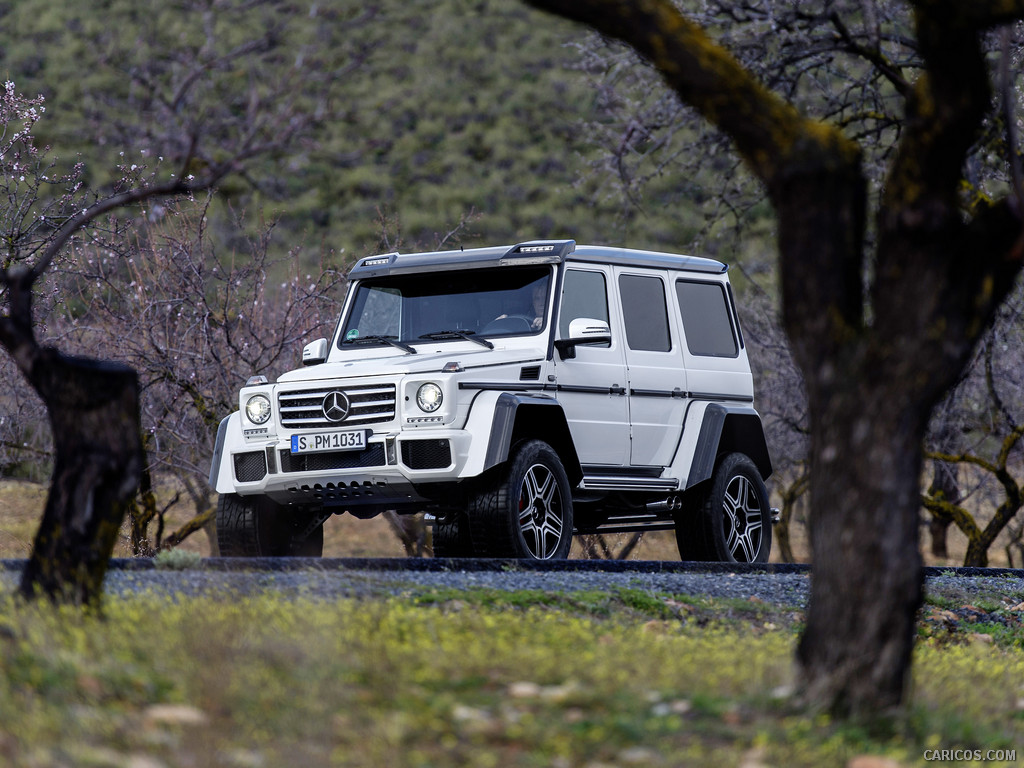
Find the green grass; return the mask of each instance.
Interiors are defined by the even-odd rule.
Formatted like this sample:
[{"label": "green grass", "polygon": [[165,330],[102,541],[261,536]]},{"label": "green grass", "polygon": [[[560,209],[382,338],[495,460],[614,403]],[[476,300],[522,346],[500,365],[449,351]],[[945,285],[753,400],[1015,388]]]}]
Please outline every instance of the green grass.
[{"label": "green grass", "polygon": [[913,699],[905,717],[891,723],[886,735],[808,714],[792,701],[791,659],[796,638],[791,612],[763,607],[747,612],[725,605],[725,620],[712,619],[721,604],[635,590],[577,594],[421,591],[401,597],[330,602],[266,594],[192,597],[107,597],[103,617],[0,598],[0,765],[339,766],[510,766],[843,765],[859,754],[884,755],[903,765],[922,765],[925,748],[1024,749],[1024,721],[1019,707],[1024,677],[1024,652],[1017,641],[983,644],[963,638],[923,639],[917,648]]}]

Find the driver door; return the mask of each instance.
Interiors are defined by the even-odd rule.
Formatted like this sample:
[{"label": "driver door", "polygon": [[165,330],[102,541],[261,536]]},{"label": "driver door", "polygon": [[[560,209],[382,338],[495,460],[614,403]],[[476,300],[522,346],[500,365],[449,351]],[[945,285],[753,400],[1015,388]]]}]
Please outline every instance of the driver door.
[{"label": "driver door", "polygon": [[607,321],[611,329],[612,341],[607,345],[577,345],[575,357],[563,360],[555,353],[553,370],[555,374],[558,400],[562,405],[581,464],[592,466],[624,467],[629,464],[630,440],[625,355],[618,310],[607,298],[612,278],[611,266],[589,265],[566,268],[559,310],[557,338],[567,338],[569,324],[573,319],[584,317]]}]

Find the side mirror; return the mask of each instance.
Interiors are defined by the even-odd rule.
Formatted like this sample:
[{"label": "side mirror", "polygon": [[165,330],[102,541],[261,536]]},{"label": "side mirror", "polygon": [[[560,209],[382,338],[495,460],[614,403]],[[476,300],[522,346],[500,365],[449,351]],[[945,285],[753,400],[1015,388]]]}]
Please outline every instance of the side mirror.
[{"label": "side mirror", "polygon": [[555,340],[554,345],[559,352],[562,360],[575,358],[575,347],[580,344],[611,343],[611,335],[610,328],[607,322],[591,318],[577,318],[570,321],[568,334],[568,338]]},{"label": "side mirror", "polygon": [[307,366],[320,364],[326,361],[328,353],[328,342],[326,338],[321,338],[307,344],[303,349],[302,356],[302,365]]}]

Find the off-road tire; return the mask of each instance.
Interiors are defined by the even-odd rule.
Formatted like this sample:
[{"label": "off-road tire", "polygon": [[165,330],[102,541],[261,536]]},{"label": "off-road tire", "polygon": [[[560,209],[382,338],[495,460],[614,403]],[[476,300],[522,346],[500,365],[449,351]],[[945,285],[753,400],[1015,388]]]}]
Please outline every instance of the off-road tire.
[{"label": "off-road tire", "polygon": [[319,526],[304,539],[299,542],[298,535],[311,519],[309,515],[284,509],[267,497],[221,494],[218,500],[216,519],[217,538],[220,555],[224,557],[267,557],[290,556],[321,557],[323,550],[323,525]]},{"label": "off-road tire", "polygon": [[676,515],[675,528],[677,543],[682,561],[752,562],[761,563],[768,561],[772,542],[772,523],[767,490],[759,472],[750,458],[740,453],[734,453],[726,456],[720,461],[705,491]]},{"label": "off-road tire", "polygon": [[471,498],[468,511],[473,546],[476,556],[525,559],[565,559],[572,545],[573,515],[571,492],[566,472],[556,452],[545,441],[529,440],[515,446],[510,460],[481,491]]},{"label": "off-road tire", "polygon": [[433,557],[438,558],[462,558],[475,556],[473,545],[469,530],[469,522],[463,515],[455,516],[453,515],[450,520],[438,521],[434,523],[432,535]]}]

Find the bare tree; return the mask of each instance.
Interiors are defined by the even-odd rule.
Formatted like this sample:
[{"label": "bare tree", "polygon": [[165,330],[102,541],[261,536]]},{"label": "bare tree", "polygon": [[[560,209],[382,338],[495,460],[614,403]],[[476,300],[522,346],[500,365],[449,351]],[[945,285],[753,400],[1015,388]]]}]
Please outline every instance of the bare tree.
[{"label": "bare tree", "polygon": [[[987,333],[962,379],[937,410],[932,422],[926,455],[934,464],[935,479],[921,498],[923,505],[930,515],[929,528],[932,534],[933,548],[944,549],[946,530],[953,525],[967,538],[964,566],[988,566],[989,553],[999,536],[1006,531],[1013,540],[1019,535],[1009,528],[1024,505],[1024,481],[1021,464],[1024,453],[1024,393],[1018,372],[1024,363],[1024,339],[1021,334],[1020,324],[1024,307],[1024,287],[1019,287],[1001,309],[994,327]],[[1008,550],[1008,558],[1012,564],[1012,550]]]},{"label": "bare tree", "polygon": [[47,160],[47,149],[36,147],[32,131],[42,112],[42,100],[23,98],[9,81],[2,96],[3,151],[0,168],[6,187],[2,202],[2,235],[6,250],[0,276],[4,314],[0,318],[0,341],[43,402],[49,416],[55,451],[53,479],[40,528],[22,577],[21,591],[27,598],[42,594],[55,601],[97,604],[106,568],[126,508],[134,494],[144,465],[139,414],[138,375],[128,366],[65,355],[36,338],[33,296],[53,264],[97,227],[115,229],[126,224],[109,216],[155,198],[185,197],[212,188],[231,175],[240,175],[254,160],[282,151],[307,129],[314,118],[305,108],[318,80],[298,64],[279,66],[276,27],[269,24],[257,40],[221,44],[221,37],[233,32],[230,19],[207,6],[198,17],[201,43],[185,40],[180,48],[152,58],[114,57],[131,84],[119,106],[144,117],[144,143],[135,161],[125,158],[110,189],[86,189],[81,165],[60,175]]},{"label": "bare tree", "polygon": [[119,190],[91,203],[84,202],[78,176],[80,169],[54,181],[64,189],[59,199],[40,205],[39,189],[50,182],[52,171],[31,138],[40,105],[19,96],[9,81],[3,93],[6,130],[15,129],[3,147],[1,172],[7,181],[7,205],[4,237],[9,246],[6,264],[0,274],[6,313],[0,320],[0,340],[47,408],[54,437],[55,459],[53,482],[33,551],[23,574],[22,592],[31,597],[38,589],[55,599],[91,602],[99,588],[126,504],[133,494],[142,467],[136,374],[122,366],[66,356],[36,340],[32,307],[33,289],[76,232],[109,212],[151,196],[187,193],[189,184],[178,174],[171,180],[146,184],[126,176]]},{"label": "bare tree", "polygon": [[928,452],[928,457],[941,465],[962,465],[975,467],[992,476],[1002,489],[1002,499],[997,502],[993,513],[987,523],[981,525],[961,498],[948,492],[938,484],[934,484],[923,497],[923,504],[934,516],[936,521],[950,520],[967,537],[968,545],[963,565],[981,567],[988,566],[988,553],[996,539],[1011,523],[1024,504],[1024,483],[1015,478],[1009,464],[1010,455],[1019,451],[1021,439],[1024,435],[1024,427],[1018,426],[1010,431],[999,444],[994,456],[990,458],[973,452],[953,453]]},{"label": "bare tree", "polygon": [[[305,255],[300,244],[286,249],[274,243],[274,223],[250,226],[241,212],[235,217],[231,249],[217,246],[208,235],[211,195],[201,204],[163,204],[159,220],[148,227],[144,237],[94,239],[57,277],[60,295],[65,297],[58,327],[66,345],[89,349],[137,369],[142,385],[142,424],[147,458],[141,495],[131,506],[131,549],[146,556],[175,545],[213,521],[214,500],[207,478],[216,433],[222,416],[237,408],[237,389],[253,373],[273,377],[296,366],[303,343],[335,321],[344,277],[325,262],[336,254]],[[164,531],[165,514],[182,500],[183,493],[193,512],[177,530]],[[173,479],[178,490],[171,502],[159,507],[152,486]]]},{"label": "bare tree", "polygon": [[988,29],[1024,18],[1024,3],[915,1],[913,19],[923,73],[913,83],[888,59],[872,24],[850,34],[852,63],[873,67],[902,111],[875,208],[875,236],[868,240],[869,186],[863,148],[841,115],[806,117],[797,107],[799,92],[781,95],[769,89],[701,27],[666,0],[535,0],[531,2],[627,42],[654,65],[671,88],[730,139],[747,167],[764,186],[777,217],[784,326],[807,387],[810,418],[811,544],[815,568],[807,622],[796,653],[804,699],[839,714],[874,715],[902,704],[911,658],[915,613],[921,601],[922,575],[918,538],[919,492],[923,442],[932,408],[961,375],[976,344],[1013,285],[1024,258],[1024,229],[1016,196],[972,201],[965,216],[961,194],[964,163],[995,103],[982,37]]},{"label": "bare tree", "polygon": [[[849,2],[811,3],[710,0],[690,9],[689,15],[729,48],[750,72],[808,112],[833,121],[860,144],[870,200],[878,197],[902,118],[902,96],[887,83],[892,76],[905,85],[916,78],[923,65],[907,7],[897,2]],[[603,110],[600,120],[582,123],[581,130],[599,150],[593,170],[619,191],[627,217],[635,206],[646,207],[669,198],[704,215],[704,225],[694,234],[693,249],[738,263],[754,283],[775,290],[767,255],[756,248],[774,225],[765,215],[764,189],[743,171],[725,135],[697,125],[693,110],[673,92],[657,87],[658,71],[628,48],[596,36],[579,44],[581,67],[591,79]],[[998,48],[998,109],[990,112],[968,157],[963,185],[969,197],[987,194],[986,188],[999,189],[1011,179],[1013,164],[1005,163],[1007,130],[1013,128],[1024,85],[1020,74],[1024,56],[1024,38],[1005,28],[1001,37],[986,40],[993,52]],[[769,436],[779,470],[774,478],[783,513],[776,540],[785,552],[790,507],[800,502],[807,470],[791,472],[792,461],[805,464],[806,450],[792,454],[793,435],[783,432]],[[955,433],[968,410],[977,408],[973,388],[958,387],[935,414],[927,442],[930,453],[978,453]],[[772,339],[763,347],[758,334],[751,350],[761,408],[776,411],[780,369]],[[927,523],[935,557],[946,558],[946,534],[954,519],[932,502]],[[929,496],[956,503],[955,470],[948,463],[936,462]],[[771,326],[776,313],[771,303],[757,302],[756,312],[745,314],[746,325]],[[983,486],[971,494],[967,504],[1001,493],[992,473],[981,475]],[[866,237],[870,249],[875,232],[869,219]],[[672,189],[670,179],[690,178]],[[790,418],[801,410],[795,401]],[[776,381],[765,382],[764,371]]]}]

